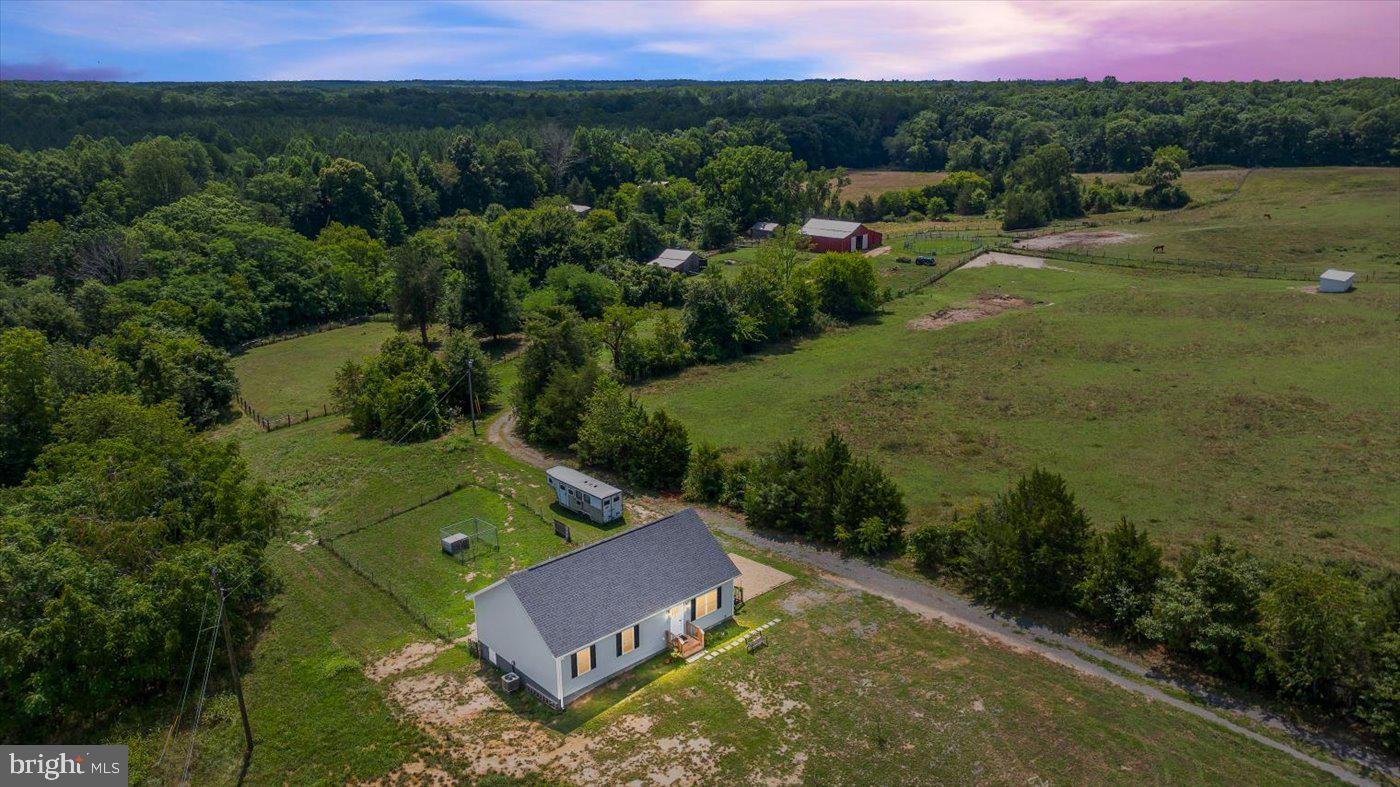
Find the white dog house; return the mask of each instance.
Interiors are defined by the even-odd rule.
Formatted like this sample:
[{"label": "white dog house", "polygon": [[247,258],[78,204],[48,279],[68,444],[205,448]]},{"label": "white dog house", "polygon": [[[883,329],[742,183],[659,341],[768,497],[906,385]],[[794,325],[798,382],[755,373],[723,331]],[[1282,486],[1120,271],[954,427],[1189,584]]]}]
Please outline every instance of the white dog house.
[{"label": "white dog house", "polygon": [[1352,290],[1355,273],[1336,269],[1327,269],[1319,278],[1318,293],[1342,293]]}]

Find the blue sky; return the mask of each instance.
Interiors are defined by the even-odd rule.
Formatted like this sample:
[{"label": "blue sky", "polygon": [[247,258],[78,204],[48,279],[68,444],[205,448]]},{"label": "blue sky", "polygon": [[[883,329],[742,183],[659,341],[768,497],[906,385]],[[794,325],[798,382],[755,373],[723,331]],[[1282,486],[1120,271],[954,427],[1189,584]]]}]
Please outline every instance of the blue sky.
[{"label": "blue sky", "polygon": [[1400,0],[1324,2],[1207,2],[1200,0],[1117,2],[994,0],[966,2],[696,0],[692,2],[471,2],[145,2],[134,0],[5,0],[0,3],[0,77],[147,80],[430,79],[675,78],[722,79],[835,77],[908,79],[1095,78],[1111,73],[1122,79],[1310,79],[1361,76],[1400,76]]}]

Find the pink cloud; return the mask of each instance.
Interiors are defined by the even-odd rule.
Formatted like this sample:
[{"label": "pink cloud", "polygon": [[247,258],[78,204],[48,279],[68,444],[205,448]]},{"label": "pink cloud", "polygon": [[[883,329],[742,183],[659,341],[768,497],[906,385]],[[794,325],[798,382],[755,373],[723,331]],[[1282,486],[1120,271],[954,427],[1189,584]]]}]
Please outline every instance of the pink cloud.
[{"label": "pink cloud", "polygon": [[20,63],[0,62],[0,80],[45,81],[110,81],[120,79],[128,75],[125,70],[117,67],[97,66],[72,66],[56,59],[49,58],[36,62]]}]

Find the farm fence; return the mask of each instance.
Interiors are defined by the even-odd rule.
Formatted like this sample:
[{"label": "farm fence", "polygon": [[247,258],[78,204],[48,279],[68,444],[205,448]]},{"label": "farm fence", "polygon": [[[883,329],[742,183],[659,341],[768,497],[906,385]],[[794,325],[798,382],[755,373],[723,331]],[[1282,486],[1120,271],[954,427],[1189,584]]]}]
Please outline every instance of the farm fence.
[{"label": "farm fence", "polygon": [[[1154,258],[1122,257],[1102,252],[1086,252],[1061,249],[1026,249],[1007,247],[1000,250],[1013,254],[1091,264],[1146,270],[1155,270],[1212,275],[1299,281],[1315,281],[1319,273],[1315,268],[1284,264],[1243,263],[1158,257]],[[1356,282],[1387,282],[1400,281],[1400,273],[1388,271],[1373,271],[1356,273]]]},{"label": "farm fence", "polygon": [[373,313],[345,319],[321,323],[311,326],[284,331],[252,339],[236,345],[232,353],[236,355],[251,349],[276,343],[283,341],[373,321],[385,321],[389,320],[389,315],[380,313]]},{"label": "farm fence", "polygon": [[316,408],[304,408],[302,414],[288,413],[269,417],[258,410],[240,394],[236,396],[236,401],[242,411],[256,422],[266,432],[284,428],[311,420],[337,414],[341,411],[337,408],[325,403]]}]

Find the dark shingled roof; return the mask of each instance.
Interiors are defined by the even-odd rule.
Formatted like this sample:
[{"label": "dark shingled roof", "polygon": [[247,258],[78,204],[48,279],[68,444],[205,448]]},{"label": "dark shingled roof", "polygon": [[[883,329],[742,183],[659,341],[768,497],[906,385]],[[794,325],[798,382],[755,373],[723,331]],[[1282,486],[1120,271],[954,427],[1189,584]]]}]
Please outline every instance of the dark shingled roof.
[{"label": "dark shingled roof", "polygon": [[741,574],[693,509],[686,509],[509,575],[505,578],[555,657],[566,655],[668,607],[674,606]]}]

